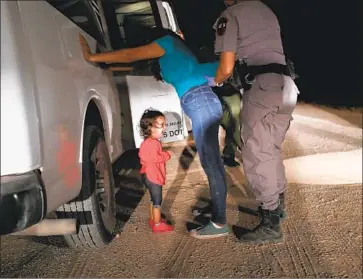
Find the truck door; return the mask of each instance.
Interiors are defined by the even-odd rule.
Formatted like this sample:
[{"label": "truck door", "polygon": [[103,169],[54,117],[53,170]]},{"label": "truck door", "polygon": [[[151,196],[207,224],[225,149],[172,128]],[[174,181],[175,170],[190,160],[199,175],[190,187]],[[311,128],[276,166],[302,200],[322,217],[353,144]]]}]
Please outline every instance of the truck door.
[{"label": "truck door", "polygon": [[[174,89],[171,85],[161,82],[155,80],[150,70],[150,61],[141,61],[133,64],[134,69],[131,73],[119,74],[115,77],[120,91],[121,99],[127,99],[130,106],[130,115],[131,121],[126,121],[133,132],[133,139],[136,147],[138,148],[142,141],[139,132],[138,124],[144,110],[151,108],[162,111],[166,115],[167,127],[162,142],[170,142],[183,140],[187,134],[185,122],[185,117],[181,109],[179,99]],[[180,31],[170,4],[166,1],[157,0],[143,1],[127,1],[121,1],[115,4],[115,11],[118,25],[123,41],[123,47],[135,47],[147,43],[148,33],[151,28],[159,26],[170,29],[175,32]],[[122,111],[126,111],[125,107]]]},{"label": "truck door", "polygon": [[176,16],[173,9],[171,4],[167,1],[165,1],[157,0],[156,3],[161,22],[163,27],[172,30],[173,32],[177,32],[180,31],[177,23]]}]

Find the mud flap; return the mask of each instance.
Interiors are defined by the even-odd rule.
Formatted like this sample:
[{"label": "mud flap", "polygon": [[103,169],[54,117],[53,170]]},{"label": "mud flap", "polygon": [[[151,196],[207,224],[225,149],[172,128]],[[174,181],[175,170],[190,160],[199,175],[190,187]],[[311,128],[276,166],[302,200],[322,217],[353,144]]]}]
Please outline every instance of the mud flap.
[{"label": "mud flap", "polygon": [[171,85],[161,82],[155,80],[154,77],[148,76],[126,76],[126,80],[127,84],[131,110],[132,123],[135,145],[137,149],[143,140],[140,136],[139,127],[139,122],[142,115],[146,109],[153,109],[158,110],[164,113],[166,118],[166,129],[164,136],[161,140],[164,143],[174,142],[184,140],[188,134],[186,123],[186,117],[182,111],[180,104],[180,101],[175,90]]}]

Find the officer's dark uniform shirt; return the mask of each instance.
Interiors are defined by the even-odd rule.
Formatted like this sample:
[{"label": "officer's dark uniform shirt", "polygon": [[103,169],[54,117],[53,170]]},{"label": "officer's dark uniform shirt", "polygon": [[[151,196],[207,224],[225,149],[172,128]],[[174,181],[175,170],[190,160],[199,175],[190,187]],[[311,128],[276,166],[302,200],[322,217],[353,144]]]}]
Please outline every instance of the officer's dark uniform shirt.
[{"label": "officer's dark uniform shirt", "polygon": [[217,53],[234,51],[238,59],[244,59],[248,65],[263,65],[273,63],[286,64],[283,49],[280,32],[280,27],[276,16],[265,4],[257,0],[251,0],[249,1],[241,1],[234,5],[227,8],[217,20],[214,26],[216,30],[215,52]]}]

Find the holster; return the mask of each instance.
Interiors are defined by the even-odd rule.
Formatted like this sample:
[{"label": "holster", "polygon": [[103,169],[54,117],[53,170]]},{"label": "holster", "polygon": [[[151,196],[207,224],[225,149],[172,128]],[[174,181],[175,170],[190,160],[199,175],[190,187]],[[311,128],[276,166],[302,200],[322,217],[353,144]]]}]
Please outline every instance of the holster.
[{"label": "holster", "polygon": [[220,97],[227,96],[231,96],[235,94],[240,94],[239,90],[233,85],[229,82],[227,81],[220,87],[212,87],[212,89],[217,96]]}]

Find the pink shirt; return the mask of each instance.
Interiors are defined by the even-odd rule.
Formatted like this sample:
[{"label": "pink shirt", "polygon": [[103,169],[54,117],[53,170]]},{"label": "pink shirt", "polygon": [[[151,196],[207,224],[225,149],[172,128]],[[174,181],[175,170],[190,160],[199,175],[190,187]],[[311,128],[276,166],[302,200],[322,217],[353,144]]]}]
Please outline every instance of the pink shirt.
[{"label": "pink shirt", "polygon": [[165,151],[163,151],[162,146],[159,140],[151,138],[147,138],[149,139],[144,140],[141,145],[139,151],[139,155],[141,166],[140,174],[146,174],[147,179],[156,184],[164,185],[166,181],[166,163],[171,157],[169,153]]}]

